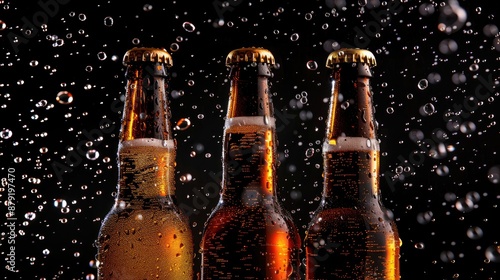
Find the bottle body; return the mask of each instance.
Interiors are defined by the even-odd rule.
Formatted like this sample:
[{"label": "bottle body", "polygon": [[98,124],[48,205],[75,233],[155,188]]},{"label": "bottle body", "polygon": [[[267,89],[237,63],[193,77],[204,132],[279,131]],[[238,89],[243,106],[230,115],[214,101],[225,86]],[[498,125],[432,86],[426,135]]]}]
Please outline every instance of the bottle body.
[{"label": "bottle body", "polygon": [[130,279],[193,279],[193,242],[188,220],[179,209],[176,203],[174,174],[175,164],[175,143],[172,137],[169,121],[170,116],[166,94],[168,85],[166,68],[171,63],[169,54],[165,50],[146,48],[134,48],[125,55],[124,61],[127,66],[127,89],[118,149],[119,171],[119,179],[117,195],[113,206],[103,220],[97,240],[98,279],[102,280],[115,279],[119,280]]},{"label": "bottle body", "polygon": [[[348,195],[354,195],[359,198],[355,201],[340,201],[336,203],[331,203],[328,198],[322,201],[320,207],[316,210],[308,227],[306,241],[306,267],[307,279],[344,279],[375,280],[394,280],[399,279],[399,238],[398,233],[390,213],[383,207],[373,189],[378,183],[377,173],[379,158],[379,150],[338,151],[325,144],[324,152],[325,178],[324,184],[334,189],[339,184],[344,184],[359,189]],[[342,192],[334,194],[340,199]],[[361,138],[353,141],[367,141]]]},{"label": "bottle body", "polygon": [[377,125],[375,121],[369,80],[371,76],[370,67],[374,59],[371,55],[356,49],[347,49],[335,54],[332,77],[332,92],[325,140],[323,146],[323,160],[324,170],[323,193],[321,203],[314,213],[305,237],[306,257],[306,279],[395,280],[399,279],[399,255],[400,241],[397,229],[390,212],[383,205],[380,198],[379,177],[380,149],[376,134]]},{"label": "bottle body", "polygon": [[276,193],[276,166],[277,162],[275,120],[272,114],[273,109],[269,94],[268,79],[271,75],[268,62],[274,62],[267,50],[249,48],[235,50],[228,57],[228,61],[236,62],[231,65],[231,87],[223,143],[223,176],[220,200],[205,224],[201,245],[202,255],[201,277],[203,280],[216,279],[299,279],[299,268],[300,264],[299,253],[301,241],[291,217],[279,204]]},{"label": "bottle body", "polygon": [[159,170],[173,169],[172,161],[175,156],[174,144],[172,140],[166,142],[155,139],[137,139],[124,142],[120,145],[119,153],[121,174],[120,178],[121,193],[110,212],[106,215],[99,233],[98,241],[99,245],[98,258],[98,279],[193,279],[192,270],[193,254],[192,243],[192,237],[187,219],[179,210],[173,202],[174,198],[166,195],[168,186],[174,182],[170,171],[159,172]]}]

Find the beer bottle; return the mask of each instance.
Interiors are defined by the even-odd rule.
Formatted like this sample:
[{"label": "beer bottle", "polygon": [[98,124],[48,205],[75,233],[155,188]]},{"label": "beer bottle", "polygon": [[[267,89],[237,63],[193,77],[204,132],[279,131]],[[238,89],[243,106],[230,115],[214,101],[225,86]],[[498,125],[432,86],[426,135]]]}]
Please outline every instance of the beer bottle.
[{"label": "beer bottle", "polygon": [[325,139],[323,144],[324,184],[322,199],[309,224],[305,238],[306,256],[306,279],[392,280],[399,279],[399,260],[400,240],[390,212],[381,204],[379,182],[379,163],[380,151],[376,133],[377,124],[374,118],[370,80],[372,76],[370,68],[376,65],[376,60],[370,51],[358,49],[341,49],[331,53],[327,60],[327,67],[332,68],[331,81],[332,92]]},{"label": "beer bottle", "polygon": [[147,48],[133,48],[126,53],[123,61],[126,66],[127,83],[125,105],[123,114],[118,152],[119,168],[119,181],[118,190],[114,205],[103,221],[98,237],[98,279],[104,280],[111,279],[166,279],[177,280],[182,279],[193,280],[193,248],[192,235],[186,218],[180,211],[176,203],[174,183],[175,146],[169,122],[170,116],[167,97],[168,83],[168,68],[172,65],[171,55],[163,49]]},{"label": "beer bottle", "polygon": [[272,77],[271,68],[275,66],[275,60],[270,51],[262,48],[242,48],[231,51],[226,59],[226,64],[230,69],[230,94],[225,122],[223,142],[223,174],[220,200],[210,215],[205,225],[201,243],[202,257],[201,278],[205,280],[212,279],[299,279],[299,254],[301,240],[289,213],[280,206],[277,197],[277,181],[276,176],[277,160],[275,122],[268,79]]}]

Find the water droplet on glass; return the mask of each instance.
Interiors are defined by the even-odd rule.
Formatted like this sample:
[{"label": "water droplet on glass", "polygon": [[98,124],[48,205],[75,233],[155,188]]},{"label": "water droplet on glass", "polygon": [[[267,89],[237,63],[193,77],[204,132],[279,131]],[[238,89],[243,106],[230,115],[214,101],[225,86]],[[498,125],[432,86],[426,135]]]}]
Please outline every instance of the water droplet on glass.
[{"label": "water droplet on glass", "polygon": [[498,245],[492,245],[488,247],[487,248],[485,251],[485,255],[488,260],[495,263],[500,263],[500,246]]},{"label": "water droplet on glass", "polygon": [[73,102],[73,96],[70,92],[66,91],[61,91],[57,93],[56,97],[56,101],[61,104],[69,104]]},{"label": "water droplet on glass", "polygon": [[299,39],[299,35],[297,33],[293,33],[290,38],[292,42],[293,41],[297,41]]},{"label": "water droplet on glass", "polygon": [[475,226],[477,227],[472,227],[468,228],[466,232],[467,236],[468,237],[473,240],[477,240],[483,237],[483,230],[479,227]]},{"label": "water droplet on glass", "polygon": [[97,56],[99,60],[103,61],[103,59],[104,61],[107,57],[106,53],[101,51],[102,52],[98,52]]}]

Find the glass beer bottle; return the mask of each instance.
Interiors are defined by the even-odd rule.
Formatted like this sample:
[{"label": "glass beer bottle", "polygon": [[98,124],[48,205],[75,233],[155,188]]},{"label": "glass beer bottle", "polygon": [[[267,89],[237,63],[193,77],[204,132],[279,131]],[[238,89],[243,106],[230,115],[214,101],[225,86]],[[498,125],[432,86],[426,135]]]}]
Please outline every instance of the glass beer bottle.
[{"label": "glass beer bottle", "polygon": [[370,83],[371,69],[376,63],[373,54],[367,50],[355,49],[341,49],[330,54],[327,60],[327,67],[332,68],[331,83],[332,91],[325,140],[323,144],[324,184],[322,199],[309,224],[305,238],[306,256],[306,279],[392,280],[399,279],[399,260],[400,240],[391,213],[381,204],[379,182],[379,163],[380,151],[376,133],[377,125],[374,116]]},{"label": "glass beer bottle", "polygon": [[223,140],[223,174],[221,196],[218,204],[212,212],[205,225],[201,243],[202,257],[201,278],[205,280],[214,279],[299,279],[299,254],[301,240],[289,213],[280,206],[277,198],[276,173],[277,161],[275,124],[268,80],[272,76],[271,69],[275,64],[274,56],[267,50],[260,48],[242,48],[231,51],[226,59],[226,64],[230,69],[231,86]]},{"label": "glass beer bottle", "polygon": [[126,66],[127,84],[125,106],[123,114],[118,152],[119,168],[119,181],[117,197],[114,205],[103,221],[98,237],[98,279],[104,280],[111,279],[166,279],[177,280],[182,279],[193,280],[193,241],[187,219],[181,212],[176,204],[174,182],[175,146],[169,122],[170,116],[167,97],[168,83],[167,67],[172,65],[171,55],[163,49],[147,48],[133,48],[126,53],[123,61]]}]

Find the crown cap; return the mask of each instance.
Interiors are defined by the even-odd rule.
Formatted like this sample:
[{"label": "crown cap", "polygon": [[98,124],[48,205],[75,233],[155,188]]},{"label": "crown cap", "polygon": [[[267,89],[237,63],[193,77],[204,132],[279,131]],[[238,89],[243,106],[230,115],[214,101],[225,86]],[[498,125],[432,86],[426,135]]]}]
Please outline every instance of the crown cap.
[{"label": "crown cap", "polygon": [[134,47],[126,52],[123,58],[123,64],[126,65],[135,62],[153,62],[162,63],[169,67],[173,65],[172,57],[165,49],[153,48],[138,47]]},{"label": "crown cap", "polygon": [[259,63],[265,63],[269,65],[274,65],[275,61],[274,57],[270,51],[263,48],[251,47],[249,48],[242,48],[236,49],[230,52],[226,58],[226,65],[229,66],[242,62],[248,62],[250,63],[254,62]]},{"label": "crown cap", "polygon": [[352,48],[343,48],[330,53],[327,59],[326,67],[333,68],[335,64],[344,63],[357,63],[359,62],[369,64],[367,65],[371,67],[376,66],[376,60],[374,56],[370,51],[362,49]]}]

